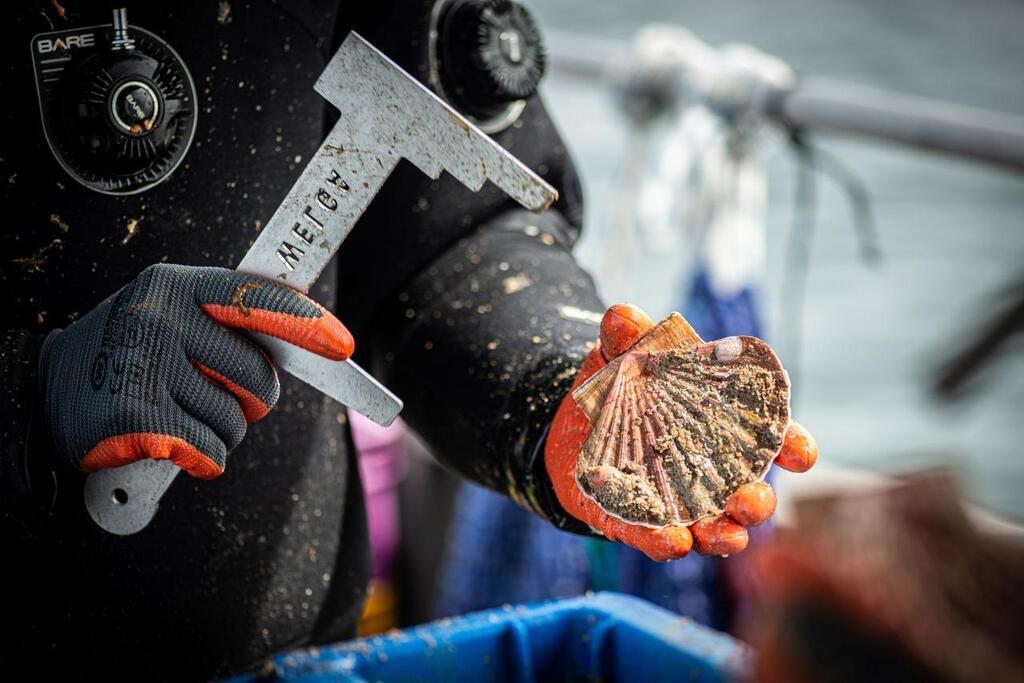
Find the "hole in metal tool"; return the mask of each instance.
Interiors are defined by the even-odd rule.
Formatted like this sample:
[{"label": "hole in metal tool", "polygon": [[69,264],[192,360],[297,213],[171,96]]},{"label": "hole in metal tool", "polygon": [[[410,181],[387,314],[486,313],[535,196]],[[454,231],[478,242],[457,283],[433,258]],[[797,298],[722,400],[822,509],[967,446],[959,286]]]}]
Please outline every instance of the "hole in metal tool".
[{"label": "hole in metal tool", "polygon": [[114,504],[119,505],[125,505],[128,501],[128,494],[124,489],[120,488],[115,488],[112,493],[112,500]]}]

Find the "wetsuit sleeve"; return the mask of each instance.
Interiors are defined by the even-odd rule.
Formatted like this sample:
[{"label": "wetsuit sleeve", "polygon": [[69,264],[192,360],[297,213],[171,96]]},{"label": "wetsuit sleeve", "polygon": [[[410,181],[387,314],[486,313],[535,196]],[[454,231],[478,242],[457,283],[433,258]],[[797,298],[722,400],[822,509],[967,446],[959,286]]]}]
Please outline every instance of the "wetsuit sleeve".
[{"label": "wetsuit sleeve", "polygon": [[[561,198],[551,210],[540,216],[522,210],[500,190],[489,184],[475,194],[447,174],[433,181],[405,161],[400,163],[345,242],[338,256],[339,286],[338,312],[356,337],[356,358],[405,401],[403,419],[426,440],[438,458],[462,475],[509,496],[561,527],[584,532],[585,526],[563,512],[551,490],[544,467],[543,447],[547,426],[596,336],[603,307],[592,281],[570,253],[583,225],[580,183],[564,143],[539,97],[531,99],[518,122],[492,137],[556,188]],[[428,87],[428,25],[432,3],[397,0],[379,5],[357,5],[340,16],[338,42],[353,28]]]},{"label": "wetsuit sleeve", "polygon": [[397,322],[392,334],[378,336],[381,378],[406,401],[403,418],[427,441],[436,455],[447,465],[472,480],[506,495],[561,527],[579,531],[584,527],[564,513],[554,496],[543,464],[543,444],[548,426],[588,351],[593,348],[603,307],[590,276],[577,264],[570,250],[574,230],[556,210],[539,216],[518,209],[501,213],[458,242],[409,282],[397,296]]},{"label": "wetsuit sleeve", "polygon": [[21,329],[0,331],[0,516],[5,522],[12,522],[26,531],[35,524],[41,501],[52,494],[52,475],[49,468],[29,457],[29,451],[35,440],[39,352],[44,337]]}]

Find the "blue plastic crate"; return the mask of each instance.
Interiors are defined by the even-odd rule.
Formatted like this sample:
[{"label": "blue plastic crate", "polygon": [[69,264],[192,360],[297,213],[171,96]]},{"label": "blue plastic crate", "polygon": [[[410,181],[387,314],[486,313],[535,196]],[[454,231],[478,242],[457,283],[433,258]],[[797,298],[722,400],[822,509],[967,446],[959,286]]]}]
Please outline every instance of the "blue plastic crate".
[{"label": "blue plastic crate", "polygon": [[634,597],[612,593],[598,593],[591,596],[497,609],[439,621],[387,635],[356,640],[332,646],[295,651],[274,657],[275,672],[268,676],[244,676],[232,679],[232,683],[267,681],[337,682],[374,681],[474,681],[519,682],[541,680],[649,682],[666,681],[713,682],[733,680],[745,674],[750,661],[750,649],[733,639]]}]

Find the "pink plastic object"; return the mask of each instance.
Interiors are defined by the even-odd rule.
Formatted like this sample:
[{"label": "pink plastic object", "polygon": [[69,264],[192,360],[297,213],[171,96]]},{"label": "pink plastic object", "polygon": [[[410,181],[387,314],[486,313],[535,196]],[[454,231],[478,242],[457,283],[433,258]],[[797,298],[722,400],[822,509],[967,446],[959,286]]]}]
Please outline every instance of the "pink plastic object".
[{"label": "pink plastic object", "polygon": [[353,438],[357,449],[359,468],[364,490],[373,560],[373,574],[375,578],[390,579],[400,540],[400,520],[398,486],[406,472],[407,464],[403,437],[405,433],[404,425],[399,419],[388,427],[382,427],[353,411],[349,412]]}]

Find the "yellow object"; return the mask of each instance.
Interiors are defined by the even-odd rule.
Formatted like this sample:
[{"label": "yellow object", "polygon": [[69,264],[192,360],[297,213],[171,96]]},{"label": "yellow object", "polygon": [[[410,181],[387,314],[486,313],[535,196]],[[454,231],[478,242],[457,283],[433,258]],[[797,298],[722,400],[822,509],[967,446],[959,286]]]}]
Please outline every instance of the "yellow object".
[{"label": "yellow object", "polygon": [[358,625],[358,636],[363,637],[383,633],[398,626],[398,598],[393,586],[388,582],[376,578],[371,581],[369,595]]}]

